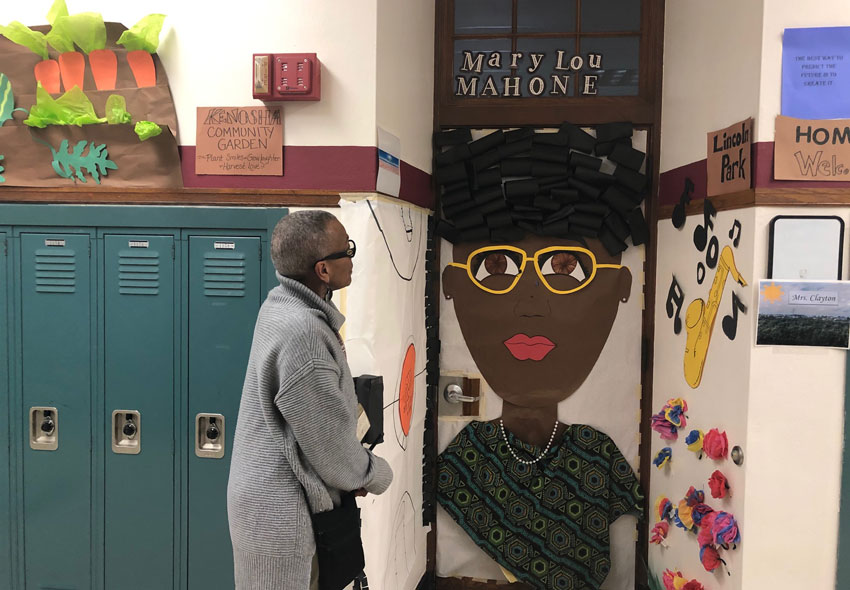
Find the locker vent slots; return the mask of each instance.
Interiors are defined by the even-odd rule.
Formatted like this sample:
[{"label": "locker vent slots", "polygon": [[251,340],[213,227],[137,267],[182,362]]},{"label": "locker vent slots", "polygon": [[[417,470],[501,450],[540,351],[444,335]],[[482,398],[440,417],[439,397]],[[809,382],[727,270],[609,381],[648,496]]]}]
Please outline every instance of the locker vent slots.
[{"label": "locker vent slots", "polygon": [[51,247],[36,250],[35,254],[36,262],[36,291],[40,293],[74,293],[76,285],[76,254],[73,249],[64,247],[58,248]]},{"label": "locker vent slots", "polygon": [[205,253],[204,268],[204,292],[205,296],[222,297],[243,297],[245,293],[245,254],[238,252],[217,251]]},{"label": "locker vent slots", "polygon": [[119,254],[119,293],[126,295],[157,295],[159,291],[159,253],[155,251],[137,250],[122,250]]}]

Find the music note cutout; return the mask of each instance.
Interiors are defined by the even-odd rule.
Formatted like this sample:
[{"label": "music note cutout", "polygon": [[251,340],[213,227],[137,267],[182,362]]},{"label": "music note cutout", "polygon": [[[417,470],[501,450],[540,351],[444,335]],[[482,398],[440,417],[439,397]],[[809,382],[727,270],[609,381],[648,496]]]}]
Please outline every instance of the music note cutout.
[{"label": "music note cutout", "polygon": [[740,240],[742,227],[740,221],[735,219],[732,227],[729,232],[729,238],[733,240],[733,246],[738,247]]},{"label": "music note cutout", "polygon": [[679,334],[682,329],[682,322],[680,314],[685,297],[683,292],[675,277],[673,275],[666,302],[666,310],[668,318],[674,319],[673,327],[675,334]]},{"label": "music note cutout", "polygon": [[737,332],[738,312],[739,308],[745,315],[747,311],[747,308],[733,291],[732,294],[732,314],[724,316],[722,323],[722,328],[724,333],[730,340],[734,340]]},{"label": "music note cutout", "polygon": [[685,207],[690,201],[695,187],[693,181],[689,178],[685,178],[683,191],[678,204],[674,208],[671,218],[674,227],[680,229],[684,226],[686,218],[685,211]]},{"label": "music note cutout", "polygon": [[705,249],[708,242],[708,234],[709,230],[713,230],[714,226],[713,219],[716,215],[716,209],[708,198],[704,198],[704,209],[703,213],[704,217],[703,225],[697,225],[694,231],[693,238],[693,243],[699,251],[703,251]]}]

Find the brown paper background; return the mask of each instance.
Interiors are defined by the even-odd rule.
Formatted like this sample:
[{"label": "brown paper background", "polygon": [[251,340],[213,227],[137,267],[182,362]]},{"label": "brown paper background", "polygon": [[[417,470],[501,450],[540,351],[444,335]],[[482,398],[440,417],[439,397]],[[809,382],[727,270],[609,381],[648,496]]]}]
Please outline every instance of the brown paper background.
[{"label": "brown paper background", "polygon": [[[163,126],[163,134],[141,143],[130,125],[49,126],[41,130],[24,126],[22,122],[26,115],[19,112],[0,128],[0,153],[6,157],[3,161],[5,182],[0,184],[0,190],[4,186],[71,186],[75,180],[59,177],[51,167],[52,154],[46,146],[33,141],[33,135],[43,138],[57,150],[65,137],[71,145],[82,139],[99,144],[106,143],[110,158],[119,166],[100,181],[103,186],[182,188],[182,177],[176,139],[177,117],[166,73],[157,55],[152,55],[157,74],[157,86],[139,89],[126,60],[126,49],[114,44],[126,27],[118,23],[107,23],[107,47],[116,53],[118,61],[116,89],[111,91],[97,91],[87,58],[83,90],[92,102],[98,116],[104,116],[105,102],[110,94],[119,94],[125,97],[128,112],[133,116],[133,121],[149,120]],[[33,68],[42,58],[26,48],[15,44],[0,36],[0,71],[9,77],[15,97],[15,106],[28,109],[35,103],[36,85]],[[58,53],[48,46],[49,57],[56,59]],[[47,33],[49,25],[31,27]],[[90,177],[84,186],[97,186]]]},{"label": "brown paper background", "polygon": [[[707,156],[706,160],[707,174],[707,196],[712,196],[745,190],[752,187],[752,149],[754,130],[754,121],[752,117],[723,129],[707,133]],[[746,160],[743,167],[745,171],[745,178],[738,177],[732,180],[722,181],[722,160],[724,153],[729,155],[731,162],[739,162],[739,149],[743,149],[743,156]],[[747,141],[727,149],[714,152],[714,138],[717,137],[718,145],[723,146],[723,133],[732,134],[740,132],[742,123],[746,126],[749,133]]]},{"label": "brown paper background", "polygon": [[[846,127],[850,126],[850,119],[820,120],[809,120],[797,119],[780,115],[776,117],[775,128],[774,161],[774,180],[833,181],[850,181],[850,138],[841,142],[832,143],[834,136],[833,130],[838,129],[840,136]],[[799,124],[805,134],[810,126],[814,137],[822,140],[823,134],[813,133],[817,129],[826,129],[828,133],[828,141],[822,145],[807,141],[804,136],[799,143],[796,139],[796,129]],[[821,169],[814,169],[817,173],[804,173],[800,166],[801,162],[817,161],[823,164]]]},{"label": "brown paper background", "polygon": [[[256,105],[245,107],[197,107],[195,174],[200,175],[275,176],[283,175],[283,145],[282,129],[283,114],[280,106],[273,107]],[[250,128],[259,126],[248,124],[207,124],[206,120],[210,111],[217,109],[230,110],[234,109],[258,111],[259,110],[278,111],[280,115],[280,124],[274,126],[273,134],[268,139],[268,149],[237,149],[237,148],[221,150],[217,147],[219,139],[230,139],[225,137],[217,138],[208,136],[207,132],[211,127]],[[253,156],[276,156],[279,160],[269,162],[261,169],[222,169],[221,163],[243,164],[245,160],[236,160],[236,158],[247,158]],[[222,161],[210,161],[205,158],[208,154],[217,157],[223,157]],[[229,157],[234,159],[228,162]]]}]

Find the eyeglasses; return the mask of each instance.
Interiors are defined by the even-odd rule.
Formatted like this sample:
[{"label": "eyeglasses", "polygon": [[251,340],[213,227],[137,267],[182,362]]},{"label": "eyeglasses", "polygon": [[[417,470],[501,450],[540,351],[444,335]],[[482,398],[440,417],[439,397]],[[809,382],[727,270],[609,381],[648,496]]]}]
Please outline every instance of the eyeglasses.
[{"label": "eyeglasses", "polygon": [[540,249],[530,256],[522,249],[508,245],[494,245],[480,248],[469,254],[466,264],[448,263],[452,266],[465,269],[470,279],[478,288],[493,294],[504,294],[509,292],[517,285],[528,262],[533,262],[537,274],[544,286],[555,294],[570,294],[585,288],[595,277],[598,269],[620,269],[623,265],[613,264],[599,264],[593,252],[583,247],[555,246]]},{"label": "eyeglasses", "polygon": [[352,239],[348,239],[348,248],[342,251],[336,252],[328,255],[316,261],[314,265],[319,262],[336,259],[345,258],[353,258],[356,253],[356,244]]}]

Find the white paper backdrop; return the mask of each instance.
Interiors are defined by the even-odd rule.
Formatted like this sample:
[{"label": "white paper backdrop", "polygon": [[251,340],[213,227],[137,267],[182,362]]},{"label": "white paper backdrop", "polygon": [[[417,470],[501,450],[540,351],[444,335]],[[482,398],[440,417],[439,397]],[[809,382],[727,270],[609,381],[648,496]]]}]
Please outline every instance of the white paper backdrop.
[{"label": "white paper backdrop", "polygon": [[[425,571],[427,528],[422,526],[422,456],[425,410],[425,252],[427,233],[427,211],[389,199],[372,197],[355,201],[342,201],[338,216],[357,246],[351,286],[341,292],[337,303],[347,318],[343,331],[352,375],[382,375],[384,383],[384,442],[376,447],[375,452],[389,461],[394,471],[393,484],[381,496],[369,495],[359,501],[363,520],[362,535],[366,557],[366,570],[371,590],[413,590]],[[400,393],[403,364],[413,346],[416,361],[412,366],[413,386],[412,397]],[[400,406],[409,407],[413,406],[409,413],[399,411]]]}]

